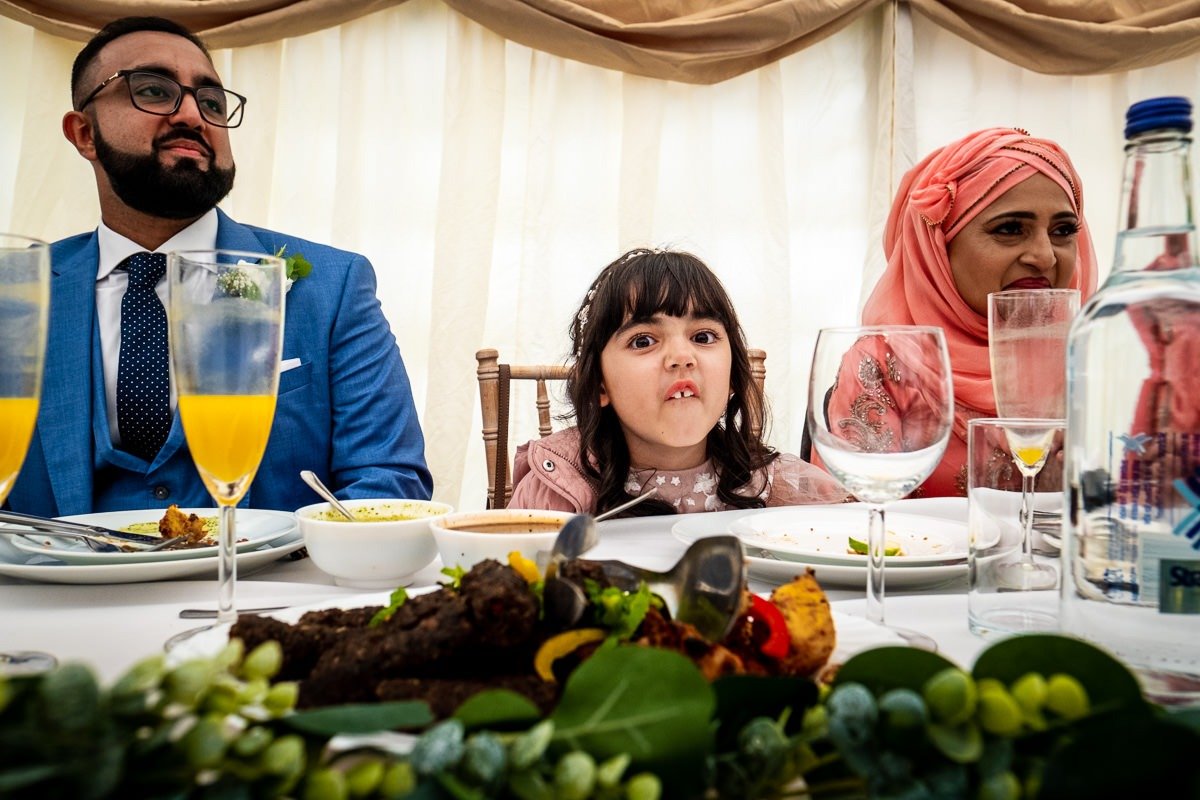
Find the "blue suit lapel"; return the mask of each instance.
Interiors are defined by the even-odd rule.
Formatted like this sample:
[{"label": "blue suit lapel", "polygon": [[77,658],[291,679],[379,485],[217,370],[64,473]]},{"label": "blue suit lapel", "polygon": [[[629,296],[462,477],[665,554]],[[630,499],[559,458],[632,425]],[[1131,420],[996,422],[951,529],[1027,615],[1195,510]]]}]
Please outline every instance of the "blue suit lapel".
[{"label": "blue suit lapel", "polygon": [[254,252],[273,253],[266,243],[260,240],[251,229],[236,222],[218,208],[218,232],[216,245],[218,249],[241,250]]},{"label": "blue suit lapel", "polygon": [[90,421],[91,399],[91,354],[95,313],[95,283],[98,254],[97,238],[94,234],[76,250],[62,254],[52,264],[52,306],[43,381],[43,391],[38,423],[38,437],[43,451],[57,508],[90,507],[92,492],[92,433]]}]

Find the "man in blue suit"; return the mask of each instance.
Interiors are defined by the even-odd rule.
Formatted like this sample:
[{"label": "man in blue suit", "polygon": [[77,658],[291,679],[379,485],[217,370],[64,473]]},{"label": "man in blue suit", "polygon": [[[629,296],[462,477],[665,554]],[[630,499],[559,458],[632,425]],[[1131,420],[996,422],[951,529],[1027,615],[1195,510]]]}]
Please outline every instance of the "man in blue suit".
[{"label": "man in blue suit", "polygon": [[377,298],[374,269],[364,257],[294,237],[237,223],[215,207],[232,187],[235,169],[227,129],[240,125],[245,99],[224,88],[203,43],[186,29],[160,18],[122,18],[105,27],[79,53],[72,72],[72,110],[63,117],[63,133],[95,170],[102,218],[98,230],[56,242],[52,247],[52,302],[42,402],[35,437],[8,503],[16,510],[49,516],[112,510],[214,505],[192,463],[172,391],[151,398],[132,377],[134,360],[151,361],[166,348],[156,342],[135,353],[134,312],[163,316],[153,299],[166,300],[166,277],[134,264],[163,262],[145,252],[216,248],[303,255],[313,266],[309,275],[295,281],[286,297],[286,321],[277,408],[265,456],[242,506],[291,510],[316,500],[297,474],[311,468],[341,497],[430,498],[432,485],[408,376]]}]

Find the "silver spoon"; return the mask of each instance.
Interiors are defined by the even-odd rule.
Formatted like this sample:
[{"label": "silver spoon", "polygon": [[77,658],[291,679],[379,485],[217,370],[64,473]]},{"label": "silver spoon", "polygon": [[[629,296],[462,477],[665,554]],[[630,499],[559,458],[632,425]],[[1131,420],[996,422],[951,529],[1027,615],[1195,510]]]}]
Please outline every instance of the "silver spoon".
[{"label": "silver spoon", "polygon": [[[746,583],[743,552],[740,540],[735,535],[705,537],[694,542],[670,571],[662,572],[645,569],[614,560],[592,562],[600,567],[611,584],[625,591],[637,591],[642,583],[663,599],[675,620],[692,624],[708,641],[719,641],[724,638],[740,610]],[[586,611],[588,600],[582,589],[573,582],[555,577],[547,579],[543,589],[547,617],[564,626],[576,624]]]},{"label": "silver spoon", "polygon": [[740,540],[736,536],[726,535],[702,538],[692,543],[674,567],[663,573],[637,567],[618,561],[599,561],[604,573],[612,584],[626,591],[637,591],[641,583],[646,583],[651,592],[661,597],[676,620],[693,625],[703,637],[713,642],[723,640],[741,608],[746,582],[743,551]]},{"label": "silver spoon", "polygon": [[352,512],[345,507],[323,483],[314,472],[307,470],[301,470],[300,475],[303,481],[349,521],[357,521]]},{"label": "silver spoon", "polygon": [[553,576],[558,564],[565,560],[576,558],[591,549],[599,543],[599,535],[596,523],[602,521],[630,508],[657,494],[657,487],[651,487],[648,491],[622,504],[594,517],[586,514],[578,514],[572,517],[564,524],[555,540],[550,556],[548,576]]}]

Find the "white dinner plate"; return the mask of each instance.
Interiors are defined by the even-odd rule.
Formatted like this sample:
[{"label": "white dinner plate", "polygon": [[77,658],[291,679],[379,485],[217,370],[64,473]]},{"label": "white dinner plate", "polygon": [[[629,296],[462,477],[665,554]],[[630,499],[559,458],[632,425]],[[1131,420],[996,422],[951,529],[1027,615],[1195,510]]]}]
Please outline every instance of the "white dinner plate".
[{"label": "white dinner plate", "polygon": [[[0,575],[31,581],[64,584],[109,584],[132,583],[189,578],[216,577],[219,559],[206,558],[138,563],[70,565],[43,555],[32,556],[12,550],[4,551],[3,546],[6,542],[0,540]],[[258,549],[241,552],[236,555],[238,575],[240,577],[267,566],[304,546],[303,536],[297,530],[293,530]]]},{"label": "white dinner plate", "polygon": [[[27,554],[47,556],[71,565],[112,565],[213,558],[217,557],[218,549],[215,545],[211,546],[149,552],[94,552],[81,540],[41,532],[32,532],[26,536],[12,538],[12,546]],[[294,513],[257,509],[237,509],[235,521],[235,532],[238,552],[254,550],[297,529]],[[162,509],[152,510],[107,512],[60,517],[64,520],[119,530],[138,523],[157,523],[164,513]],[[188,508],[179,510],[185,515],[215,516],[220,513],[218,508]]]},{"label": "white dinner plate", "polygon": [[[867,558],[865,554],[849,552],[849,538],[867,542],[868,513],[863,507],[813,505],[759,510],[734,520],[729,527],[748,548],[756,548],[772,554],[779,559],[811,564],[827,564],[845,566],[864,566]],[[964,561],[967,557],[966,525],[945,519],[889,511],[885,516],[888,545],[900,545],[902,555],[886,557],[887,566],[908,568]]]},{"label": "white dinner plate", "polygon": [[[834,611],[833,616],[836,635],[836,647],[830,659],[832,663],[843,663],[858,652],[876,647],[905,644],[904,640],[892,630],[868,621],[862,616]],[[177,664],[195,658],[210,658],[219,653],[228,641],[229,624],[223,624],[198,632],[182,641],[168,652],[168,663]],[[343,596],[308,605],[292,607],[263,615],[289,623],[295,623],[308,611],[336,608],[349,609],[367,606],[388,605],[390,598],[390,592]],[[439,588],[433,585],[409,590],[410,595],[422,594]]]},{"label": "white dinner plate", "polygon": [[[840,586],[863,590],[866,584],[866,564],[857,565],[813,564],[781,560],[766,551],[745,546],[748,571],[751,577],[770,583],[783,583],[792,579],[807,566],[812,566],[818,583],[824,586]],[[888,569],[886,573],[886,586],[911,588],[935,585],[965,578],[967,571],[966,563],[955,563],[924,566],[912,566],[901,569]],[[689,515],[673,525],[672,532],[675,537],[688,544],[706,536],[730,535],[730,521],[711,514],[698,513]]]}]

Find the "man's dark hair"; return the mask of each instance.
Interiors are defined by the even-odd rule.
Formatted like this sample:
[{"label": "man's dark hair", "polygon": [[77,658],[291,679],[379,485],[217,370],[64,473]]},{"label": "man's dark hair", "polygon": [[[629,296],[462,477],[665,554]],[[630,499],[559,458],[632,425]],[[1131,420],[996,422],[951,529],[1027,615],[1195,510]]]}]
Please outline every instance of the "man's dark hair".
[{"label": "man's dark hair", "polygon": [[116,39],[128,34],[145,31],[169,33],[183,37],[198,47],[211,62],[211,56],[202,40],[185,27],[171,20],[159,17],[132,16],[117,19],[107,24],[94,35],[79,53],[73,64],[71,76],[71,91],[73,107],[77,108],[85,94],[92,87],[80,87],[80,81],[83,74],[103,48]]}]

